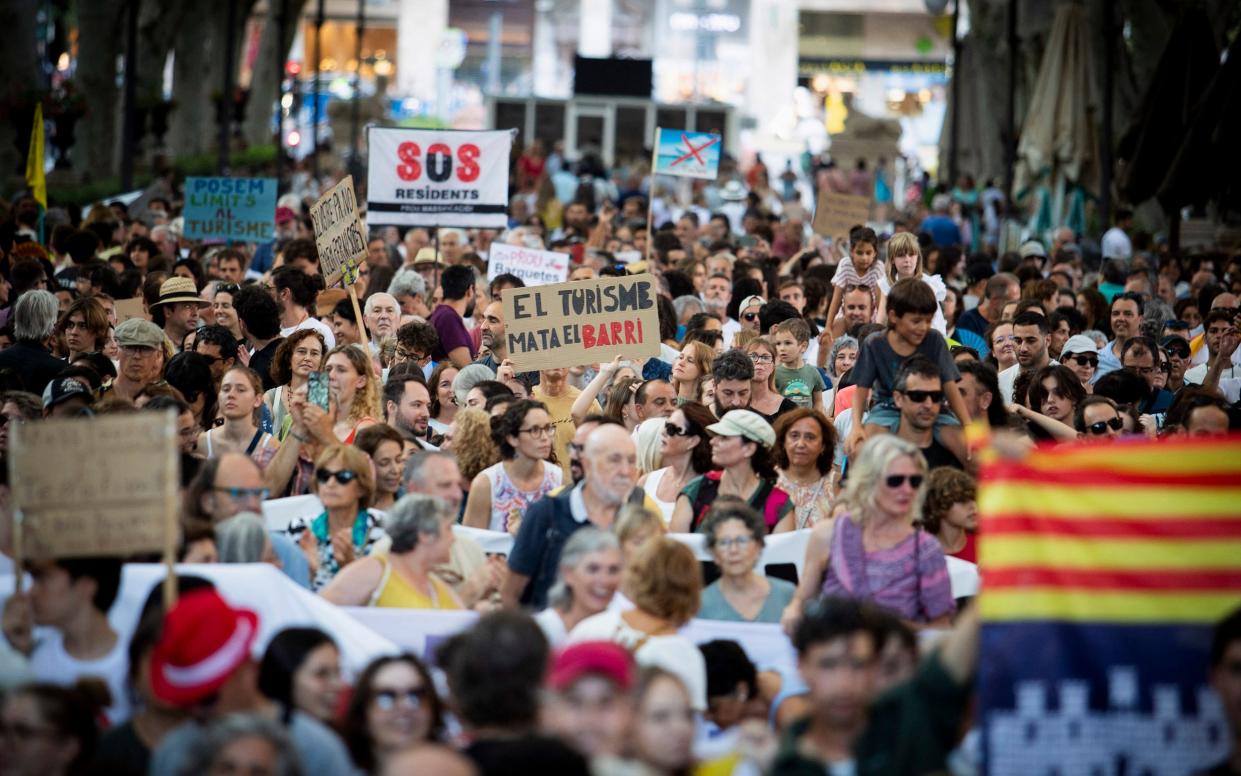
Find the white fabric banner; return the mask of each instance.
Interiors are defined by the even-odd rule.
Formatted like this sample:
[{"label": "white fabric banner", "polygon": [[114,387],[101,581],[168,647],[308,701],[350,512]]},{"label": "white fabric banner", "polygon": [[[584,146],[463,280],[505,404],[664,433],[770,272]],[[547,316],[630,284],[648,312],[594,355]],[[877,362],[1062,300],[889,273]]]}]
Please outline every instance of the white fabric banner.
[{"label": "white fabric banner", "polygon": [[510,130],[484,131],[423,130],[371,127],[368,132],[367,222],[369,226],[384,225],[504,228],[507,224],[509,162],[513,136]]}]

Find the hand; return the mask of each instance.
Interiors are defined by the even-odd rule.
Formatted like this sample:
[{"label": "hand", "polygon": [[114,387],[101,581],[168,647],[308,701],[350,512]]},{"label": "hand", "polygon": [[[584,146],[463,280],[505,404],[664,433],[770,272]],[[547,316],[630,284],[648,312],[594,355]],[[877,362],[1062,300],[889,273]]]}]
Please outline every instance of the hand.
[{"label": "hand", "polygon": [[515,380],[515,371],[510,359],[504,359],[497,369],[496,376],[496,380],[500,382]]},{"label": "hand", "polygon": [[238,346],[236,357],[238,363],[248,367],[251,359],[250,351],[246,345],[243,344]]},{"label": "hand", "polygon": [[330,537],[333,553],[338,564],[342,568],[356,559],[356,554],[352,539],[352,526],[340,529]]},{"label": "hand", "polygon": [[299,546],[307,560],[309,568],[309,576],[313,579],[317,573],[320,565],[317,542],[311,531],[308,529],[303,531],[299,540]]},{"label": "hand", "polygon": [[622,356],[618,355],[613,358],[613,361],[599,365],[599,370],[600,374],[605,375],[605,380],[609,380],[621,366]]},{"label": "hand", "polygon": [[334,444],[338,441],[333,428],[335,423],[335,399],[330,399],[329,403],[330,411],[325,411],[317,405],[305,402],[302,412],[307,434],[322,444],[327,445]]},{"label": "hand", "polygon": [[1221,363],[1227,363],[1236,351],[1241,340],[1241,335],[1235,329],[1225,333],[1221,340],[1219,354],[1217,358],[1221,359]]},{"label": "hand", "polygon": [[795,629],[801,618],[801,608],[798,602],[794,599],[783,611],[781,615],[780,622],[781,627],[784,632],[791,637]]},{"label": "hand", "polygon": [[854,455],[860,447],[865,441],[865,434],[861,426],[857,423],[857,419],[854,420],[855,425],[846,439],[844,446],[845,454],[850,457]]},{"label": "hand", "polygon": [[1156,439],[1158,427],[1156,419],[1151,414],[1141,414],[1139,417],[1139,423],[1140,427],[1147,437],[1151,439]]},{"label": "hand", "polygon": [[34,646],[33,637],[33,617],[30,599],[28,593],[15,593],[5,602],[2,619],[3,636],[14,649],[26,655],[30,655],[33,651]]}]

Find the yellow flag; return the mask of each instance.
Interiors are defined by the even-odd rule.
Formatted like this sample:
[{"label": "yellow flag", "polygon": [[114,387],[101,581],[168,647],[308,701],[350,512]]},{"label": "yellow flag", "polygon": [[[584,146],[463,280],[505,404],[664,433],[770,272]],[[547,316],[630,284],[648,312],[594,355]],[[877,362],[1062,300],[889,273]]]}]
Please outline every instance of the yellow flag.
[{"label": "yellow flag", "polygon": [[34,197],[45,210],[47,209],[47,198],[44,165],[44,124],[42,107],[41,103],[36,103],[25,175],[26,184],[30,186]]}]

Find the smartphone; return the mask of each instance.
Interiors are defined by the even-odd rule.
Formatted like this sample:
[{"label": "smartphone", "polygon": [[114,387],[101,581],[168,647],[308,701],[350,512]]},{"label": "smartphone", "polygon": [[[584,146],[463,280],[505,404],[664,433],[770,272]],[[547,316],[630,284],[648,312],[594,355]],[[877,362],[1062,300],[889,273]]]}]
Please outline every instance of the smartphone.
[{"label": "smartphone", "polygon": [[744,248],[753,248],[757,243],[757,238],[752,235],[744,235],[738,239],[738,246]]},{"label": "smartphone", "polygon": [[317,405],[327,412],[329,409],[329,390],[328,375],[326,371],[313,371],[308,376],[308,383],[307,400],[311,403]]}]

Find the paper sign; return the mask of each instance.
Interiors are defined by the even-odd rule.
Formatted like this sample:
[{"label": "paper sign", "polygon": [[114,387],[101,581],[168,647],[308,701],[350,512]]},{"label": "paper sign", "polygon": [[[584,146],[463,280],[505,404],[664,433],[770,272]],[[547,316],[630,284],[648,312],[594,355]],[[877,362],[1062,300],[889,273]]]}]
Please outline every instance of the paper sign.
[{"label": "paper sign", "polygon": [[502,293],[509,356],[518,372],[575,366],[609,361],[617,355],[634,360],[660,354],[659,324],[656,305],[657,285],[653,275],[645,273],[624,277],[609,277],[523,288],[505,289]]},{"label": "paper sign", "polygon": [[511,130],[487,131],[416,130],[411,129],[370,127],[368,131],[368,187],[367,218],[370,225],[386,225],[506,228],[507,222],[509,164],[513,135]]},{"label": "paper sign", "polygon": [[358,210],[352,176],[350,174],[327,192],[310,208],[319,256],[320,270],[328,287],[334,286],[341,281],[345,268],[355,268],[367,255],[366,228]]},{"label": "paper sign", "polygon": [[273,178],[251,178],[191,177],[186,179],[184,217],[185,236],[190,239],[253,242],[265,242],[273,239],[277,191],[277,181]]},{"label": "paper sign", "polygon": [[714,180],[718,174],[722,145],[721,138],[718,134],[659,128],[657,132],[655,163],[655,174],[679,176]]},{"label": "paper sign", "polygon": [[549,283],[565,282],[568,278],[570,255],[565,253],[537,250],[508,244],[492,243],[488,261],[488,281],[502,274],[509,273],[521,278],[527,286],[543,285]]},{"label": "paper sign", "polygon": [[641,251],[633,250],[628,251],[619,251],[613,254],[616,261],[621,264],[629,264],[643,260],[643,255]]},{"label": "paper sign", "polygon": [[178,483],[179,455],[176,448],[175,414],[170,411],[47,420],[15,426],[9,474],[15,511],[21,509],[23,556],[33,559],[127,555],[162,551],[168,543],[165,531],[175,531],[175,513]]},{"label": "paper sign", "polygon": [[847,236],[851,228],[860,224],[864,224],[869,220],[871,201],[870,197],[836,193],[823,188],[820,193],[813,221],[813,231],[818,234],[831,237]]},{"label": "paper sign", "polygon": [[147,315],[141,298],[115,300],[114,307],[118,325],[129,319],[136,318],[147,319]]}]

